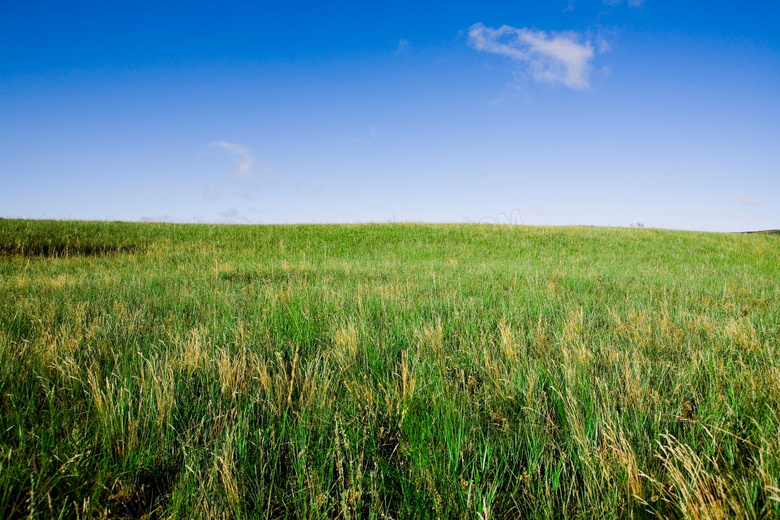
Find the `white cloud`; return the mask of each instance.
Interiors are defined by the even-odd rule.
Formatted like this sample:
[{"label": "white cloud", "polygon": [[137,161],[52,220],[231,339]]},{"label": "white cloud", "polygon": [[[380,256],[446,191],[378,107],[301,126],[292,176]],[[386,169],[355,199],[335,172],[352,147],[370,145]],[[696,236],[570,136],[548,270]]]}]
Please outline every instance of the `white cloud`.
[{"label": "white cloud", "polygon": [[477,50],[508,57],[516,62],[525,64],[536,81],[552,84],[561,83],[574,89],[585,89],[590,86],[589,75],[594,52],[592,44],[588,41],[580,43],[581,37],[575,32],[548,33],[526,28],[516,28],[505,25],[495,29],[487,27],[481,23],[470,26],[468,43]]},{"label": "white cloud", "polygon": [[235,174],[238,177],[248,176],[252,173],[252,169],[254,165],[254,159],[251,151],[247,148],[238,144],[232,143],[225,141],[215,141],[210,143],[210,147],[223,149],[236,158],[238,162]]},{"label": "white cloud", "polygon": [[748,197],[744,195],[740,195],[734,199],[735,201],[740,204],[744,205],[757,206],[763,203],[763,199],[755,197]]}]

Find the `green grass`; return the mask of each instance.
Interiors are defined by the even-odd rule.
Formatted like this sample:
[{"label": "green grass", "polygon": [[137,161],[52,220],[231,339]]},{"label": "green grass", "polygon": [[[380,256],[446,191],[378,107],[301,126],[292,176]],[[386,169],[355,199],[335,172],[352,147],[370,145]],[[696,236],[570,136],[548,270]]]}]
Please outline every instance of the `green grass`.
[{"label": "green grass", "polygon": [[0,517],[315,518],[780,518],[780,236],[769,234],[719,234],[654,230],[473,225],[353,225],[217,226],[0,220]]}]

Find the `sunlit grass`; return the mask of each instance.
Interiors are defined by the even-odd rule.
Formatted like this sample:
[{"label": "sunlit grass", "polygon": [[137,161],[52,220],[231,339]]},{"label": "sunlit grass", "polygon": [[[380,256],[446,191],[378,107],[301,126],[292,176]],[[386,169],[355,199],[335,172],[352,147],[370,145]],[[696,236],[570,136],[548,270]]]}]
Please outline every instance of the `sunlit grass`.
[{"label": "sunlit grass", "polygon": [[768,518],[780,516],[780,237],[770,234],[716,234],[656,230],[463,225],[223,226],[16,221],[0,219],[0,517],[95,517],[106,516],[308,518],[623,518],[627,517]]}]

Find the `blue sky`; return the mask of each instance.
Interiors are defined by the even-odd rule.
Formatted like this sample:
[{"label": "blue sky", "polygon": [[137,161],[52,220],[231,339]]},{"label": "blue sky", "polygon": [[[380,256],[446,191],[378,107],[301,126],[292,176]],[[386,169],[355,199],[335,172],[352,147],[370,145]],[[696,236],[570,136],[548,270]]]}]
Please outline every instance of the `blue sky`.
[{"label": "blue sky", "polygon": [[482,2],[203,2],[9,1],[0,2],[0,217],[279,223],[395,221],[464,222],[507,222],[627,226],[638,221],[653,227],[729,231],[780,228],[780,8],[771,3],[569,0]]}]

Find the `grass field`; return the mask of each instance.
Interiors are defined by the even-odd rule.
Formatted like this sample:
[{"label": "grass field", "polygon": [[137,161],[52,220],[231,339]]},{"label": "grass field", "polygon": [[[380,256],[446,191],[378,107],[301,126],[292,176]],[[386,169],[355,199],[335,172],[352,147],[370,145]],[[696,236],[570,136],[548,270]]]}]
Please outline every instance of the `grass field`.
[{"label": "grass field", "polygon": [[409,224],[257,226],[178,225],[0,220],[0,517],[69,518],[124,517],[189,518],[780,518],[780,236],[774,234],[718,234],[641,229]]}]

